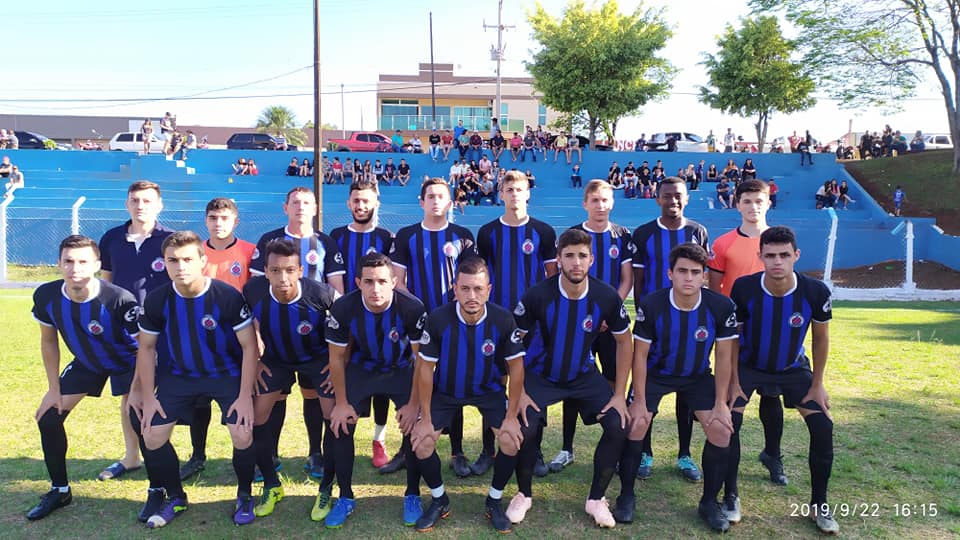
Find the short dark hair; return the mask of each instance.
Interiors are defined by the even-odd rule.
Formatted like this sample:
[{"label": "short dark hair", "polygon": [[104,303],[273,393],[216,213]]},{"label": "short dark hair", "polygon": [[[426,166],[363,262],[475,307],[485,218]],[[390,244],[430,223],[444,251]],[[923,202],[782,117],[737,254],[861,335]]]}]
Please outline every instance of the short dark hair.
[{"label": "short dark hair", "polygon": [[560,235],[557,245],[557,253],[559,254],[565,248],[572,245],[587,245],[592,255],[592,241],[590,236],[585,231],[578,229],[568,229]]},{"label": "short dark hair", "polygon": [[60,257],[65,249],[76,249],[89,247],[93,249],[94,254],[99,261],[100,257],[100,251],[97,242],[91,238],[83,235],[70,235],[62,240],[59,246]]},{"label": "short dark hair", "polygon": [[489,279],[489,271],[484,260],[477,256],[469,256],[462,259],[457,266],[456,275],[457,279],[462,274],[472,275],[487,274]]},{"label": "short dark hair", "polygon": [[371,180],[362,179],[352,182],[350,186],[348,197],[355,191],[366,190],[372,190],[378,193],[378,185],[375,181]]},{"label": "short dark hair", "polygon": [[774,226],[763,232],[760,237],[760,247],[761,251],[764,245],[773,244],[790,244],[793,249],[797,250],[796,236],[794,232],[791,228],[784,226]]},{"label": "short dark hair", "polygon": [[668,257],[669,263],[669,267],[672,271],[675,267],[677,262],[681,257],[695,262],[701,265],[701,267],[706,268],[708,259],[708,255],[704,248],[697,244],[687,242],[675,246],[670,252]]},{"label": "short dark hair", "polygon": [[359,260],[357,270],[357,276],[358,278],[362,276],[362,272],[364,268],[372,268],[383,267],[392,268],[392,260],[383,253],[374,252],[363,255]]},{"label": "short dark hair", "polygon": [[285,203],[289,202],[290,196],[295,193],[307,193],[315,197],[313,190],[307,187],[303,186],[297,186],[288,191],[285,199]]},{"label": "short dark hair", "polygon": [[235,215],[239,215],[239,211],[237,206],[233,200],[225,197],[217,197],[208,202],[206,206],[205,213],[210,213],[211,211],[224,210],[231,210]]},{"label": "short dark hair", "polygon": [[501,187],[506,185],[507,183],[520,182],[524,182],[529,186],[529,180],[527,176],[523,173],[519,171],[510,171],[505,174],[503,179],[501,183]]},{"label": "short dark hair", "polygon": [[165,238],[162,244],[161,253],[165,256],[166,249],[170,247],[178,248],[190,245],[196,245],[199,253],[202,257],[204,253],[203,243],[199,236],[193,231],[184,230],[175,232]]},{"label": "short dark hair", "polygon": [[734,200],[739,203],[742,195],[748,193],[765,193],[769,198],[769,186],[761,180],[752,179],[750,180],[743,181],[736,187]]},{"label": "short dark hair", "polygon": [[669,176],[660,181],[661,186],[669,184],[673,184],[680,185],[686,187],[686,181],[680,177],[674,176]]},{"label": "short dark hair", "polygon": [[128,194],[138,191],[151,190],[155,190],[159,197],[160,193],[160,189],[159,185],[151,181],[145,180],[139,180],[132,183],[128,188]]},{"label": "short dark hair", "polygon": [[271,254],[277,255],[281,257],[297,256],[299,261],[300,249],[298,244],[286,238],[276,238],[269,241],[266,245],[265,250],[264,261],[268,260]]},{"label": "short dark hair", "polygon": [[440,185],[446,188],[447,184],[445,180],[441,178],[437,177],[432,177],[425,180],[424,181],[421,186],[420,197],[421,201],[425,196],[426,190],[431,186],[436,185]]}]

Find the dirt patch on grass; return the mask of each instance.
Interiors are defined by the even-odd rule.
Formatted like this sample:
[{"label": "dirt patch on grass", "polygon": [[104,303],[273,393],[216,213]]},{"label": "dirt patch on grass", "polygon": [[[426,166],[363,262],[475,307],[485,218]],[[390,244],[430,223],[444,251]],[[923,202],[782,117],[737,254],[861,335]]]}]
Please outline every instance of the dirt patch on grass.
[{"label": "dirt patch on grass", "polygon": [[[901,286],[904,280],[905,272],[905,261],[886,261],[877,264],[845,269],[835,269],[832,273],[832,280],[834,284],[841,287],[856,288],[888,288]],[[917,287],[921,289],[936,290],[955,290],[960,289],[960,272],[935,262],[915,261],[913,268],[913,277]],[[809,272],[806,274],[822,280],[823,271],[818,272]]]}]

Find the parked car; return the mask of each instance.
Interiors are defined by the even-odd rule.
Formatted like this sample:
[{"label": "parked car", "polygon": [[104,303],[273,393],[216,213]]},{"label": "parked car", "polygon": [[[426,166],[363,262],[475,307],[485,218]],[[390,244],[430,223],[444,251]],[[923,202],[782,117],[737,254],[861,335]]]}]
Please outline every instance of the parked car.
[{"label": "parked car", "polygon": [[[591,149],[589,145],[589,138],[581,135],[575,135],[578,140],[580,148],[587,149],[587,150]],[[611,151],[611,147],[606,144],[604,144],[597,142],[592,149],[596,151]],[[549,143],[552,147],[557,136],[557,135],[551,135]]]},{"label": "parked car", "polygon": [[[928,134],[924,135],[925,145],[925,149],[929,150],[940,149],[953,149],[952,137],[949,135],[951,134],[939,133],[937,134]],[[21,149],[23,147],[21,141]]]},{"label": "parked car", "polygon": [[18,145],[19,149],[42,149],[55,148],[57,147],[56,143],[44,136],[33,132],[25,131],[14,131],[15,134],[18,140]]},{"label": "parked car", "polygon": [[227,141],[227,149],[238,150],[275,150],[282,146],[274,136],[264,133],[233,133]]},{"label": "parked car", "polygon": [[[144,147],[143,142],[143,136],[141,132],[118,132],[110,140],[108,144],[108,150],[113,151],[142,152]],[[150,153],[163,153],[164,139],[160,138],[157,134],[150,134]]]},{"label": "parked car", "polygon": [[708,152],[708,146],[704,139],[695,134],[686,132],[664,132],[660,133],[654,133],[646,143],[646,150],[651,151],[668,151],[668,138],[672,136],[676,142],[676,151],[683,152]]},{"label": "parked car", "polygon": [[338,151],[381,152],[389,152],[393,151],[391,140],[384,135],[376,132],[354,132],[346,139],[329,139],[327,144],[328,148]]}]

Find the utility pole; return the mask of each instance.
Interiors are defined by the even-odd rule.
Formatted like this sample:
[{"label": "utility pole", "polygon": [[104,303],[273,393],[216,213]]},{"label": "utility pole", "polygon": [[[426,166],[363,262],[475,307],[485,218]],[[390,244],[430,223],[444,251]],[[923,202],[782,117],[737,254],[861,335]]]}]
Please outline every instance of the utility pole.
[{"label": "utility pole", "polygon": [[515,28],[515,25],[503,25],[502,20],[502,14],[503,0],[498,0],[498,17],[496,26],[486,24],[484,20],[483,29],[493,28],[497,28],[497,48],[491,47],[491,60],[497,61],[496,72],[496,91],[495,108],[493,117],[498,119],[498,125],[500,118],[502,109],[501,100],[501,64],[504,58],[504,52],[505,48],[503,43],[502,36],[504,30],[510,28]]},{"label": "utility pole", "polygon": [[345,84],[341,83],[341,138],[346,140],[345,129],[345,118],[344,95],[344,85]]},{"label": "utility pole", "polygon": [[434,52],[433,43],[433,35],[432,12],[430,12],[429,17],[430,66],[431,78],[431,100],[432,122],[432,128],[437,129],[436,112],[435,78]]},{"label": "utility pole", "polygon": [[314,60],[313,66],[314,84],[314,130],[314,150],[313,157],[314,175],[313,182],[317,205],[317,213],[314,224],[315,230],[321,230],[323,222],[323,204],[321,174],[321,146],[322,142],[320,89],[321,81],[320,56],[319,0],[313,0]]}]

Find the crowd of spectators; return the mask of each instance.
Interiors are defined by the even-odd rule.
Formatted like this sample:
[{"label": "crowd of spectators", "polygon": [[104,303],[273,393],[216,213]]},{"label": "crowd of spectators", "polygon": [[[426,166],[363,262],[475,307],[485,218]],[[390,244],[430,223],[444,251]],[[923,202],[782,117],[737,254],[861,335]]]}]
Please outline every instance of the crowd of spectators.
[{"label": "crowd of spectators", "polygon": [[4,156],[0,161],[0,178],[5,180],[3,197],[6,198],[12,195],[15,190],[24,187],[24,175],[15,164],[11,163],[9,156]]},{"label": "crowd of spectators", "polygon": [[254,160],[252,159],[239,158],[237,163],[232,165],[235,174],[241,176],[255,176],[259,175],[259,170]]},{"label": "crowd of spectators", "polygon": [[13,150],[19,149],[19,140],[14,131],[15,130],[0,129],[0,150],[8,149]]},{"label": "crowd of spectators", "polygon": [[[908,140],[906,135],[899,130],[892,129],[890,125],[886,125],[881,133],[867,131],[861,135],[858,148],[861,159],[868,159],[893,156],[908,153],[923,152],[926,148],[925,139],[921,131],[917,130],[912,138]],[[850,159],[854,158],[852,147],[844,147],[843,158],[839,148],[836,156],[841,159]]]}]

